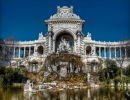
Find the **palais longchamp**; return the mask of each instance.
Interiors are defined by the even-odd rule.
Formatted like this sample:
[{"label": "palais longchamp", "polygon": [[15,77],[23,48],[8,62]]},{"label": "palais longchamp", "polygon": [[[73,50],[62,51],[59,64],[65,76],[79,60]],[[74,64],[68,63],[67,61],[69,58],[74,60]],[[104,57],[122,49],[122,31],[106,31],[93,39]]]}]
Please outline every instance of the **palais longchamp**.
[{"label": "palais longchamp", "polygon": [[[35,71],[39,71],[43,66],[47,56],[51,54],[56,54],[58,58],[59,54],[71,54],[80,56],[84,64],[85,68],[91,67],[91,63],[95,64],[96,65],[89,69],[91,69],[94,72],[98,71],[99,68],[97,66],[101,59],[104,62],[105,59],[120,60],[124,60],[123,66],[126,67],[129,63],[130,65],[130,53],[129,55],[130,50],[127,50],[127,46],[130,46],[130,45],[127,45],[127,42],[108,42],[92,40],[92,33],[88,32],[86,37],[82,31],[82,30],[85,20],[83,20],[77,15],[73,13],[73,6],[70,7],[64,6],[63,7],[57,6],[57,13],[53,15],[47,20],[45,20],[46,25],[48,29],[48,30],[45,36],[44,36],[42,32],[40,32],[37,40],[27,41],[16,41],[18,42],[14,45],[13,54],[13,58],[11,62],[13,67],[16,68],[20,65],[23,65],[27,67],[31,72]],[[102,63],[103,67],[105,67],[105,63]],[[61,62],[61,64],[65,64],[65,62]]]}]

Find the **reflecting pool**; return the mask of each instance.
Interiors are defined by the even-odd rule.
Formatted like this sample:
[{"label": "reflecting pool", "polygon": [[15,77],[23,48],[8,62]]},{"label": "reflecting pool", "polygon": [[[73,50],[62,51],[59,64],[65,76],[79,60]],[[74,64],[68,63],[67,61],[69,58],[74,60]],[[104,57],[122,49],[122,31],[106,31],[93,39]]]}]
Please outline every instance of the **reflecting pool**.
[{"label": "reflecting pool", "polygon": [[14,87],[10,87],[6,88],[0,87],[0,100],[125,100],[125,96],[124,98],[125,92],[128,90],[124,88],[120,89],[122,88],[114,89],[116,88],[100,88],[84,89],[74,89],[68,90],[54,91],[56,90],[50,91],[46,91],[37,93],[25,92],[24,93],[23,88]]}]

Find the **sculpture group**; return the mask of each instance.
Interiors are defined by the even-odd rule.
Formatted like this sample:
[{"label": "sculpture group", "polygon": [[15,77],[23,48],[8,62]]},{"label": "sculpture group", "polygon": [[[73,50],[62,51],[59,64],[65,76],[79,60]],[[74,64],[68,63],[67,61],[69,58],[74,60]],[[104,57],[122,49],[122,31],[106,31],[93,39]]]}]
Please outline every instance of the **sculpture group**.
[{"label": "sculpture group", "polygon": [[63,52],[61,53],[65,52],[63,53],[69,53],[71,50],[70,46],[68,41],[64,40],[66,39],[62,37],[58,47],[57,52],[59,53]]}]

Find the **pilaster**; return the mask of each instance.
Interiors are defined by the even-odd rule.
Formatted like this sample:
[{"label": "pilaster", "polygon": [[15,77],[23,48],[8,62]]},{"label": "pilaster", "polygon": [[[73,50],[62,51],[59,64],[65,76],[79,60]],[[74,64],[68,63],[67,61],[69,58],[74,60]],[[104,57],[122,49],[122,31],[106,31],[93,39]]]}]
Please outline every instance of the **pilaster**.
[{"label": "pilaster", "polygon": [[14,59],[15,57],[15,46],[14,48]]},{"label": "pilaster", "polygon": [[115,49],[115,54],[114,52],[115,55],[115,59],[116,57],[116,46]]},{"label": "pilaster", "polygon": [[120,58],[122,58],[122,54],[121,47],[120,48]]},{"label": "pilaster", "polygon": [[99,47],[99,57],[101,57],[101,47]]},{"label": "pilaster", "polygon": [[49,43],[49,51],[48,51],[50,54],[51,50],[51,32],[48,33]]},{"label": "pilaster", "polygon": [[76,44],[76,38],[74,41],[74,52],[76,52],[76,47],[77,49]]},{"label": "pilaster", "polygon": [[55,40],[53,40],[53,52],[55,52]]},{"label": "pilaster", "polygon": [[104,58],[106,58],[106,47],[104,47]]},{"label": "pilaster", "polygon": [[25,48],[24,46],[24,58],[25,56],[26,46]]},{"label": "pilaster", "polygon": [[125,46],[125,59],[127,59],[127,51]]},{"label": "pilaster", "polygon": [[19,47],[19,59],[20,57],[20,51],[21,47]]},{"label": "pilaster", "polygon": [[109,57],[111,60],[111,47],[109,47]]},{"label": "pilaster", "polygon": [[81,36],[80,32],[77,33],[78,41],[78,53],[80,53],[80,36]]},{"label": "pilaster", "polygon": [[30,53],[31,49],[30,48],[32,47],[29,47],[29,56],[30,58]]}]

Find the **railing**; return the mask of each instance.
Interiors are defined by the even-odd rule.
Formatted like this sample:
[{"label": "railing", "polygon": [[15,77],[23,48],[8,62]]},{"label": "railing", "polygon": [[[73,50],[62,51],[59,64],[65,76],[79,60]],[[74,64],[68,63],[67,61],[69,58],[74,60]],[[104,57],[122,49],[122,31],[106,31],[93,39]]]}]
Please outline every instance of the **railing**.
[{"label": "railing", "polygon": [[12,66],[16,66],[17,64],[17,67],[20,63],[28,60],[30,56],[34,55],[32,54],[30,55],[28,55],[25,59],[25,57],[21,59],[22,58],[17,58],[20,60],[17,60],[17,62],[13,64],[12,65]]}]

